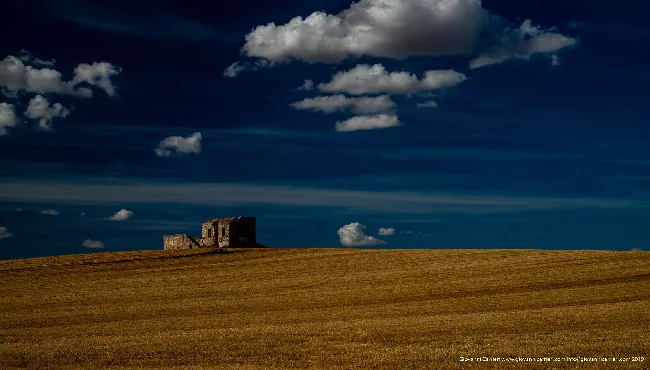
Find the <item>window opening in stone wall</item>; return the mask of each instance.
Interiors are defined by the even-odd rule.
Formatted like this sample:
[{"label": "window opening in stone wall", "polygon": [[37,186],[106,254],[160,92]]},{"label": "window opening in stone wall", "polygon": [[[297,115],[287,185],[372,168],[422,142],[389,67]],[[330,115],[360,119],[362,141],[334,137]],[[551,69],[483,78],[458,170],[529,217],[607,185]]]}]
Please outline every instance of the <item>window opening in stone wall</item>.
[{"label": "window opening in stone wall", "polygon": [[207,237],[210,238],[212,237],[212,229],[208,229],[207,232]]},{"label": "window opening in stone wall", "polygon": [[224,228],[226,227],[222,228],[222,236],[225,236],[226,229]]}]

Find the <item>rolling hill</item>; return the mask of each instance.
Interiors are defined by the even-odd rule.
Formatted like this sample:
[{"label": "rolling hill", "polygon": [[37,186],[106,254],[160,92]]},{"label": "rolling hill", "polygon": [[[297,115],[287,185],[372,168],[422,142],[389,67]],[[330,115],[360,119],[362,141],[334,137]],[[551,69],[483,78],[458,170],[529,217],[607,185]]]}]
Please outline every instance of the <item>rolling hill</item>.
[{"label": "rolling hill", "polygon": [[[352,249],[251,249],[216,255],[208,250],[119,252],[0,261],[0,368],[118,367],[123,368],[165,367],[186,368],[289,368],[293,367],[334,368],[650,368],[650,253],[638,252],[514,250],[374,250]],[[606,359],[616,358],[618,363],[602,363]]]}]

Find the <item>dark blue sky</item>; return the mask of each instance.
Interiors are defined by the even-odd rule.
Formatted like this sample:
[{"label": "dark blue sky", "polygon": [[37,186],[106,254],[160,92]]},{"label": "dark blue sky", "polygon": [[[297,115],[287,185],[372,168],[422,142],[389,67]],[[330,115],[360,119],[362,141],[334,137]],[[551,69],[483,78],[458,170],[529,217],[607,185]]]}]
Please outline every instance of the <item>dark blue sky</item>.
[{"label": "dark blue sky", "polygon": [[[257,216],[259,241],[272,247],[313,247],[452,248],[647,249],[650,238],[650,132],[647,100],[650,5],[646,2],[550,1],[543,2],[451,0],[374,1],[300,0],[220,2],[174,1],[5,0],[1,2],[0,133],[0,259],[89,252],[162,248],[163,233],[199,234],[202,220],[239,215]],[[379,235],[379,228],[394,229],[394,235]],[[118,220],[107,219],[124,208]]]}]

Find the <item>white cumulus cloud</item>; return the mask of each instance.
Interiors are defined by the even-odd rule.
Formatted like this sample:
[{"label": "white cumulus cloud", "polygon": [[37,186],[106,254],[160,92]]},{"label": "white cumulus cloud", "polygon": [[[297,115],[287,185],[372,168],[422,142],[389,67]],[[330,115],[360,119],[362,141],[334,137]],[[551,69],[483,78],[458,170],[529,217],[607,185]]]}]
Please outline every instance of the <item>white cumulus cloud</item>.
[{"label": "white cumulus cloud", "polygon": [[4,239],[14,237],[14,235],[8,231],[9,230],[5,227],[0,227],[0,239]]},{"label": "white cumulus cloud", "polygon": [[390,114],[377,114],[379,115],[363,116],[356,116],[341,122],[337,122],[334,129],[339,132],[345,132],[363,130],[381,129],[382,128],[396,127],[402,125],[396,115]]},{"label": "white cumulus cloud", "polygon": [[9,127],[14,127],[18,125],[18,119],[13,105],[8,103],[2,102],[0,105],[0,136],[6,135],[10,132],[6,129]]},{"label": "white cumulus cloud", "polygon": [[190,153],[201,153],[201,141],[202,137],[200,132],[196,132],[188,137],[174,136],[168,137],[161,141],[158,147],[154,150],[157,156],[162,157],[168,157],[176,155],[180,155]]},{"label": "white cumulus cloud", "polygon": [[44,96],[37,95],[31,99],[25,112],[26,117],[33,120],[38,120],[38,128],[46,131],[51,130],[52,118],[64,118],[68,116],[71,110],[64,108],[60,103],[56,103],[51,106],[49,102]]},{"label": "white cumulus cloud", "polygon": [[345,92],[353,95],[382,93],[393,94],[406,94],[421,93],[451,87],[459,84],[468,78],[463,74],[452,70],[427,70],[421,79],[414,75],[404,71],[388,72],[382,64],[375,64],[371,66],[367,64],[360,64],[349,70],[336,73],[330,82],[318,85],[319,90],[326,92]]},{"label": "white cumulus cloud", "polygon": [[132,217],[134,214],[133,212],[125,209],[118,210],[115,214],[110,217],[106,218],[109,220],[116,221],[123,221],[128,219]]},{"label": "white cumulus cloud", "polygon": [[82,242],[82,246],[86,248],[93,249],[100,249],[104,248],[104,243],[100,241],[90,240],[92,239],[87,239]]},{"label": "white cumulus cloud", "polygon": [[59,212],[53,209],[48,209],[40,212],[39,214],[43,215],[58,216],[59,214]]},{"label": "white cumulus cloud", "polygon": [[[522,23],[520,27],[510,32],[506,33],[497,41],[495,45],[481,53],[478,57],[470,61],[469,67],[473,69],[504,62],[511,59],[518,59],[529,60],[533,54],[552,54],[568,47],[578,44],[578,39],[565,36],[551,30],[544,30],[538,27],[532,25],[531,20],[527,20]],[[559,59],[556,57],[551,60],[553,65],[559,64]]]},{"label": "white cumulus cloud", "polygon": [[357,222],[355,222],[344,226],[338,229],[337,233],[340,239],[340,244],[347,247],[360,246],[367,246],[374,245],[385,244],[385,242],[379,239],[365,234],[366,226]]},{"label": "white cumulus cloud", "polygon": [[378,232],[378,235],[383,236],[390,235],[394,235],[395,233],[395,229],[393,228],[380,228]]},{"label": "white cumulus cloud", "polygon": [[92,64],[88,64],[82,63],[77,66],[74,71],[74,76],[71,84],[75,86],[84,82],[102,89],[110,96],[115,96],[115,88],[110,78],[121,73],[121,69],[117,68],[108,62],[96,62]]},{"label": "white cumulus cloud", "polygon": [[296,17],[283,26],[272,23],[256,27],[246,37],[246,42],[242,49],[247,56],[263,58],[272,62],[286,62],[292,60],[300,60],[310,62],[336,63],[353,56],[357,57],[363,55],[401,59],[416,55],[441,55],[471,53],[475,48],[482,28],[488,20],[489,13],[481,7],[481,0],[359,0],[337,15],[315,12],[306,18]]},{"label": "white cumulus cloud", "polygon": [[309,109],[326,113],[331,113],[350,109],[354,113],[360,115],[373,114],[385,112],[392,110],[395,106],[394,102],[386,95],[375,97],[371,97],[349,98],[341,94],[330,96],[319,96],[315,98],[310,98],[291,104],[295,108],[300,110]]},{"label": "white cumulus cloud", "polygon": [[0,63],[0,88],[12,94],[22,91],[41,94],[50,93],[66,94],[84,97],[92,97],[93,91],[85,86],[77,86],[84,83],[101,88],[109,95],[115,95],[115,88],[110,78],[120,73],[120,69],[107,62],[96,62],[92,64],[80,64],[75,68],[73,77],[71,81],[63,81],[61,72],[50,68],[36,68],[24,64],[22,60],[13,56],[6,56]]}]

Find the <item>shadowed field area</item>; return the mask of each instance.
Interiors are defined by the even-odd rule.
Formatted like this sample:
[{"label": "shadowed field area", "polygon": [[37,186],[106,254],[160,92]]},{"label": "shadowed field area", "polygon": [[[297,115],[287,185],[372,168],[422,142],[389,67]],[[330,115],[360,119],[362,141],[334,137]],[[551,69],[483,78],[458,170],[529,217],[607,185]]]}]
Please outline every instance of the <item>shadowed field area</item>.
[{"label": "shadowed field area", "polygon": [[[441,250],[261,249],[219,254],[202,251],[156,251],[104,253],[0,262],[0,368],[98,367],[275,368],[301,367],[386,368],[615,368],[650,369],[650,253],[638,252],[503,250]],[[549,363],[460,362],[461,357],[645,357],[643,362],[607,363],[580,363],[570,359]]]}]

